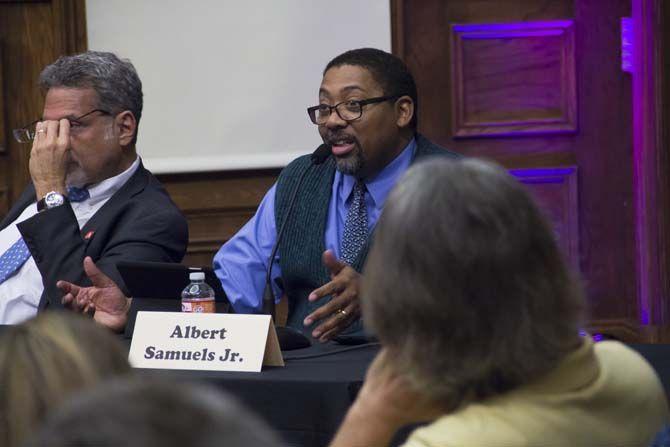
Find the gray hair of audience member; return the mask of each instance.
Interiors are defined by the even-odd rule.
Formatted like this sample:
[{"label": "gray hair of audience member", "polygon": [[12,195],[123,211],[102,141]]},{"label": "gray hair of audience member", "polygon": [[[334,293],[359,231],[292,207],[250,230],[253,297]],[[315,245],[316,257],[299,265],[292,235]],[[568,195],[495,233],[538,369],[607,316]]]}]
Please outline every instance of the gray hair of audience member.
[{"label": "gray hair of audience member", "polygon": [[7,447],[17,446],[42,423],[47,414],[73,393],[94,385],[106,378],[131,372],[126,352],[117,337],[88,318],[71,313],[46,312],[24,323],[9,328],[0,337],[0,445]]},{"label": "gray hair of audience member", "polygon": [[510,390],[551,370],[565,354],[580,346],[579,330],[584,307],[581,286],[565,265],[550,227],[523,186],[505,171],[492,163],[470,159],[451,161],[433,159],[412,167],[390,194],[376,231],[374,243],[365,268],[362,298],[363,316],[368,327],[389,350],[399,373],[403,374],[417,390],[435,398],[448,409]]},{"label": "gray hair of audience member", "polygon": [[[126,110],[132,111],[138,128],[143,108],[142,84],[135,68],[129,60],[121,59],[114,54],[109,52],[88,51],[80,54],[69,56],[62,56],[53,63],[44,68],[39,77],[39,86],[46,91],[52,88],[91,88],[98,94],[98,108],[115,115]],[[137,139],[137,129],[132,143],[135,144]]]},{"label": "gray hair of audience member", "polygon": [[46,445],[53,447],[77,446],[82,447],[142,447],[146,446],[177,447],[215,447],[280,446],[280,442],[263,421],[249,411],[228,394],[207,386],[184,382],[137,378],[112,380],[89,392],[79,394],[53,414],[37,435],[25,447],[36,447]]}]

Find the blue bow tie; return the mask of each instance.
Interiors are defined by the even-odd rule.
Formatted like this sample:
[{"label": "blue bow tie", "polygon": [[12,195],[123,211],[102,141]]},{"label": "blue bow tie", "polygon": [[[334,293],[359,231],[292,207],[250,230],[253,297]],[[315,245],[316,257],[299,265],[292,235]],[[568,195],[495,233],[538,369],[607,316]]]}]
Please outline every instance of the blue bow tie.
[{"label": "blue bow tie", "polygon": [[87,200],[90,196],[90,192],[85,188],[80,188],[72,186],[68,186],[67,189],[67,193],[68,199],[72,202],[81,202]]}]

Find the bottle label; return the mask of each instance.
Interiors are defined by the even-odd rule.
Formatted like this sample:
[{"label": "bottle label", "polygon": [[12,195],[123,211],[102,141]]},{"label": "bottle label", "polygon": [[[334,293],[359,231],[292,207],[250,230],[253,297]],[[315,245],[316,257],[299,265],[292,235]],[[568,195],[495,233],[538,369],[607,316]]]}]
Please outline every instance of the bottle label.
[{"label": "bottle label", "polygon": [[215,300],[206,300],[204,301],[182,301],[182,312],[207,313],[215,313]]}]

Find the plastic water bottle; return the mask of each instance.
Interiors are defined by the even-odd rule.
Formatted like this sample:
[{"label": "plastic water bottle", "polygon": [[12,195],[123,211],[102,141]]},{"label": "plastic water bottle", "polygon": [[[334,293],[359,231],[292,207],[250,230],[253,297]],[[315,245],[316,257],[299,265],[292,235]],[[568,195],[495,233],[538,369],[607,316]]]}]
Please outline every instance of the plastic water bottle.
[{"label": "plastic water bottle", "polygon": [[190,282],[181,293],[181,300],[182,312],[215,313],[215,294],[213,289],[204,282],[205,276],[204,272],[193,272],[189,274]]}]

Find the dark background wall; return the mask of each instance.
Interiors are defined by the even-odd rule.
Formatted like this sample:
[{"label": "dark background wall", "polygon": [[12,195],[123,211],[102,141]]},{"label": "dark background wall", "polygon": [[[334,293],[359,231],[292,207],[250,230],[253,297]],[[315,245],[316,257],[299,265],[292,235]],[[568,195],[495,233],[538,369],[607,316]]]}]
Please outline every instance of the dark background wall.
[{"label": "dark background wall", "polygon": [[[465,155],[489,158],[504,164],[529,187],[553,223],[567,259],[584,277],[590,308],[589,328],[629,341],[669,341],[667,309],[669,282],[667,271],[668,219],[666,215],[668,185],[667,160],[669,90],[668,63],[668,5],[659,0],[391,0],[393,51],[407,62],[418,81],[420,96],[419,130],[430,138]],[[10,130],[40,117],[43,97],[34,84],[42,67],[62,55],[87,49],[84,0],[0,1],[0,206],[1,217],[27,183],[29,147],[12,142]],[[259,201],[276,178],[278,169],[160,175],[161,179],[189,220],[191,239],[185,264],[209,265],[213,254],[253,213]],[[620,69],[620,18],[638,14],[644,7],[652,9],[653,23],[646,24],[648,42],[654,41],[651,61],[641,61],[652,67],[650,78],[637,86],[654,86],[647,94],[635,94],[634,76]],[[644,111],[655,119],[652,128],[635,128],[635,114]]]}]

